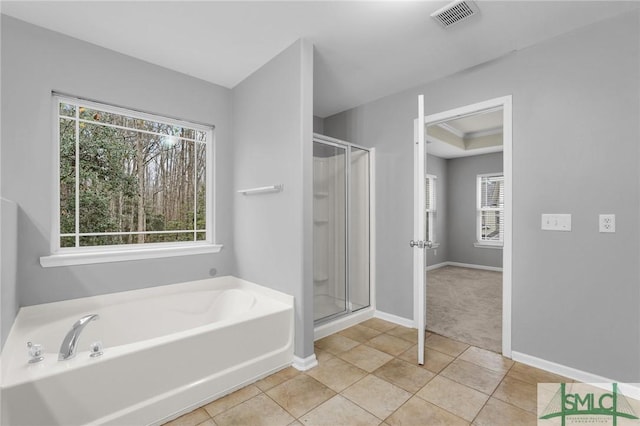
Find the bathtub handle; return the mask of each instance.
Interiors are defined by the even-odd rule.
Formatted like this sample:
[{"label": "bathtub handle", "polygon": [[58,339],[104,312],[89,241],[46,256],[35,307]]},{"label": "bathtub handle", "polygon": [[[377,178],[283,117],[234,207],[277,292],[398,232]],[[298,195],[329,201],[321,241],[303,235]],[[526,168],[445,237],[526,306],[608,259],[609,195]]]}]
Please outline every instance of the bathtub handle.
[{"label": "bathtub handle", "polygon": [[28,342],[27,344],[29,359],[28,363],[33,364],[41,361],[44,360],[44,352],[41,344],[33,344],[32,342]]}]

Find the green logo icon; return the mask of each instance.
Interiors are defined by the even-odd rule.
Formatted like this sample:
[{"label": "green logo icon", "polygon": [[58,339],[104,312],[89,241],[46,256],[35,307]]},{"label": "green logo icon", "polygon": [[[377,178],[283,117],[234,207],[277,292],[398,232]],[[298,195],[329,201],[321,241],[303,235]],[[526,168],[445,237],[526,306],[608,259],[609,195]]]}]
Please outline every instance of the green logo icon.
[{"label": "green logo icon", "polygon": [[562,426],[565,426],[567,417],[574,416],[608,416],[612,418],[614,426],[617,426],[617,418],[635,419],[639,420],[625,396],[619,391],[617,383],[613,383],[611,392],[596,393],[592,392],[576,393],[567,393],[565,383],[561,383],[559,389],[544,410],[539,419],[548,419],[560,417],[562,421]]}]

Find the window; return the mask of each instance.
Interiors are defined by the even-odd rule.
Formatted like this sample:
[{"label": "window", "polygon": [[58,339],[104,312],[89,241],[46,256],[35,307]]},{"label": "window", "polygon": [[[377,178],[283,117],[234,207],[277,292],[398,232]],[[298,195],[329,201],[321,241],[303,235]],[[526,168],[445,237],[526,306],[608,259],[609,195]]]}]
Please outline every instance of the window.
[{"label": "window", "polygon": [[478,245],[495,246],[502,246],[504,233],[504,177],[501,172],[500,174],[486,174],[477,176],[477,239]]},{"label": "window", "polygon": [[56,137],[59,149],[58,204],[58,221],[53,250],[59,253],[76,253],[99,248],[106,251],[145,247],[150,249],[213,244],[212,215],[213,128],[77,99],[54,96],[57,113]]},{"label": "window", "polygon": [[427,174],[425,180],[425,190],[426,192],[425,196],[426,204],[426,222],[425,226],[426,236],[425,240],[428,241],[435,242],[436,238],[435,231],[436,198],[436,176]]}]

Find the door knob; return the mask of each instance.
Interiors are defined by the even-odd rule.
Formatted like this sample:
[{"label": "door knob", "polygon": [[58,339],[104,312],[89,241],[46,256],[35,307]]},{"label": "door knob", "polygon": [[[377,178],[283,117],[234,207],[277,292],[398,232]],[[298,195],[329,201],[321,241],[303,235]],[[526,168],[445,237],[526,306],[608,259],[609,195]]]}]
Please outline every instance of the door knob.
[{"label": "door knob", "polygon": [[409,244],[412,248],[417,246],[419,248],[432,248],[432,242],[430,241],[426,241],[420,240],[418,241],[410,240]]},{"label": "door knob", "polygon": [[410,247],[412,247],[412,248],[417,246],[419,248],[424,248],[425,246],[425,242],[421,240],[417,241],[411,240],[409,243]]}]

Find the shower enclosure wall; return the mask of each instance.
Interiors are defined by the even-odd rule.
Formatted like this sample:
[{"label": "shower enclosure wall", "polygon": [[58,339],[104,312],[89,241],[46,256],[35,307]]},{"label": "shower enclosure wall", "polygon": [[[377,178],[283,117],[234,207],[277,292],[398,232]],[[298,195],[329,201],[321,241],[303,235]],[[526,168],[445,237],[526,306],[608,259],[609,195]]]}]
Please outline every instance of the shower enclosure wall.
[{"label": "shower enclosure wall", "polygon": [[314,319],[316,324],[323,323],[370,306],[370,153],[368,149],[331,138],[314,134],[314,161],[313,166],[314,182]]}]

